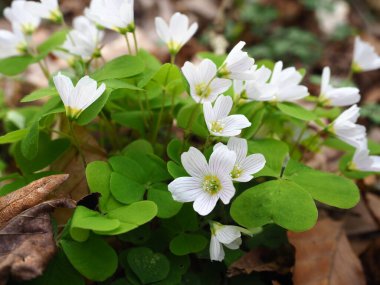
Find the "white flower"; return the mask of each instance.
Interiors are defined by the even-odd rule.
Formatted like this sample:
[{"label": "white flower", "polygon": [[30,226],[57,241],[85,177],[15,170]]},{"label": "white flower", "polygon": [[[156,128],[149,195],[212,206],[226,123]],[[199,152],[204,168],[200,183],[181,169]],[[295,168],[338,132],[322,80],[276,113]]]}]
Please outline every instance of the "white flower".
[{"label": "white flower", "polygon": [[191,177],[180,177],[171,182],[168,187],[173,196],[173,199],[180,202],[190,202],[194,201],[193,207],[196,212],[203,216],[209,214],[214,208],[219,198],[224,204],[228,204],[235,193],[235,191],[230,174],[234,166],[236,158],[236,153],[225,148],[219,148],[213,151],[211,155],[208,164],[204,155],[196,148],[190,147],[189,151],[182,154],[181,157],[182,165]]},{"label": "white flower", "polygon": [[265,157],[261,154],[252,154],[247,156],[248,151],[247,140],[240,138],[231,137],[228,142],[226,146],[221,143],[219,143],[214,146],[214,150],[220,147],[226,147],[230,150],[235,151],[237,158],[234,167],[231,173],[232,180],[240,182],[247,182],[253,179],[253,174],[257,173],[264,167],[266,162]]},{"label": "white flower", "polygon": [[198,28],[198,23],[193,23],[189,28],[189,20],[187,16],[183,14],[177,12],[171,17],[169,25],[160,17],[156,17],[155,21],[157,34],[161,39],[168,47],[170,53],[175,55],[189,40],[196,32]]},{"label": "white flower", "polygon": [[353,105],[348,109],[343,112],[329,127],[329,131],[335,134],[338,138],[347,143],[355,147],[360,146],[366,138],[366,131],[365,127],[360,125],[356,124],[357,118],[358,120],[360,108],[357,107],[357,105]]},{"label": "white flower", "polygon": [[246,90],[246,81],[242,80],[233,80],[233,87],[234,93],[235,95],[239,95],[241,97],[245,94]]},{"label": "white flower", "polygon": [[75,87],[74,87],[72,82],[70,78],[59,73],[55,77],[54,75],[53,79],[55,86],[64,105],[66,110],[66,114],[69,118],[74,119],[78,118],[83,111],[93,103],[102,95],[106,88],[104,83],[97,89],[97,82],[89,77],[90,76],[85,76],[80,79]]},{"label": "white flower", "polygon": [[251,69],[254,64],[254,59],[249,57],[248,53],[242,51],[242,49],[246,43],[241,41],[231,50],[222,66],[218,72],[218,76],[225,78],[241,80],[248,80],[252,77]]},{"label": "white flower", "polygon": [[5,58],[13,56],[20,55],[24,54],[27,50],[27,43],[22,33],[16,30],[15,32],[11,32],[6,30],[0,30],[0,58]]},{"label": "white flower", "polygon": [[325,67],[322,74],[321,91],[319,99],[324,105],[335,106],[346,106],[350,105],[355,104],[360,101],[359,89],[353,87],[349,87],[335,88],[330,85],[330,78],[331,72],[329,67]]},{"label": "white flower", "polygon": [[4,14],[5,18],[9,20],[12,24],[14,30],[19,29],[25,34],[31,34],[36,30],[40,23],[40,17],[33,15],[29,9],[29,5],[27,1],[21,0],[17,0],[12,2],[11,7],[4,8]]},{"label": "white flower", "polygon": [[197,103],[212,102],[217,98],[217,96],[228,90],[231,84],[231,80],[216,78],[217,71],[217,67],[212,61],[208,59],[204,59],[198,66],[196,66],[190,62],[186,62],[182,68],[182,71],[189,84],[190,88],[190,94]]},{"label": "white flower", "polygon": [[133,32],[135,30],[134,17],[134,0],[92,0],[89,8],[85,8],[85,15],[94,22],[99,25],[118,32],[121,34],[125,34],[129,32]]},{"label": "white flower", "polygon": [[82,57],[86,61],[87,61],[94,57],[100,57],[100,52],[98,46],[104,35],[103,31],[99,31],[96,27],[90,20],[83,16],[80,16],[74,19],[73,24],[74,30],[70,31],[66,38],[66,42],[61,47],[71,54]]},{"label": "white flower", "polygon": [[372,172],[380,172],[380,156],[370,156],[367,144],[367,140],[366,140],[358,147],[357,147],[352,160],[351,164],[349,168],[353,170],[365,171]]},{"label": "white flower", "polygon": [[306,86],[299,85],[302,79],[302,75],[293,67],[290,67],[283,69],[283,63],[280,61],[275,64],[272,74],[272,76],[268,84],[266,84],[260,88],[258,95],[254,96],[255,100],[268,101],[290,101],[290,102],[298,100],[308,96],[308,90]]},{"label": "white flower", "polygon": [[350,6],[346,1],[336,0],[330,0],[325,2],[324,1],[324,5],[318,5],[316,11],[316,17],[318,21],[319,26],[323,33],[329,35],[333,35],[337,30],[337,28],[341,27],[347,24],[350,11]]},{"label": "white flower", "polygon": [[252,75],[251,79],[246,82],[246,95],[248,99],[258,101],[267,101],[272,99],[272,94],[269,93],[271,92],[266,92],[267,88],[269,88],[269,85],[267,83],[271,75],[271,70],[263,66],[258,69],[256,65],[255,65],[253,70],[252,71]]},{"label": "white flower", "polygon": [[353,62],[352,67],[354,72],[358,72],[374,70],[380,68],[380,57],[376,52],[374,47],[368,43],[361,40],[360,37],[356,37],[355,40],[353,59]]},{"label": "white flower", "polygon": [[63,16],[59,8],[58,1],[59,0],[41,0],[41,2],[27,1],[29,11],[34,15],[41,18],[50,20],[57,23],[61,23],[63,20]]},{"label": "white flower", "polygon": [[242,242],[241,235],[243,233],[247,235],[252,236],[252,234],[247,230],[241,227],[228,225],[223,225],[219,223],[215,222],[211,222],[211,230],[210,253],[210,257],[211,261],[222,261],[225,256],[223,245],[230,249],[234,250],[239,248]]},{"label": "white flower", "polygon": [[240,114],[236,115],[232,115],[228,116],[232,108],[233,104],[232,97],[220,95],[215,102],[214,107],[212,106],[211,102],[207,102],[203,104],[203,108],[206,124],[211,134],[215,136],[226,136],[224,137],[236,136],[240,134],[242,129],[249,127],[251,124],[245,116]]},{"label": "white flower", "polygon": [[271,75],[271,70],[262,65],[259,69],[257,65],[253,65],[249,72],[250,75],[249,80],[233,80],[234,93],[242,97],[248,99],[257,100],[261,100],[269,99],[269,97],[266,98],[264,93],[262,97],[258,96],[265,92],[261,92],[267,83]]}]

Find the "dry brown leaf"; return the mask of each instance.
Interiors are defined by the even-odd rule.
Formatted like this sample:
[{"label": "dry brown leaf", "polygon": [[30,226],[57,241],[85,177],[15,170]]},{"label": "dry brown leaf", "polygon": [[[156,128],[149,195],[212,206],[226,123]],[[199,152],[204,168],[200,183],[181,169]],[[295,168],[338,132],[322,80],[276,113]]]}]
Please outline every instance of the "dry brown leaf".
[{"label": "dry brown leaf", "polygon": [[250,274],[253,272],[262,272],[266,271],[275,272],[281,274],[286,274],[290,272],[290,270],[294,263],[294,248],[288,244],[276,249],[258,248],[250,251],[238,260],[231,265],[228,269],[227,276],[231,277],[243,274]]},{"label": "dry brown leaf", "polygon": [[366,197],[368,202],[369,207],[370,207],[375,218],[379,221],[380,221],[380,197],[377,195],[370,193],[366,193]]},{"label": "dry brown leaf", "polygon": [[373,239],[370,245],[361,257],[362,263],[363,261],[363,266],[366,274],[368,283],[369,285],[376,284],[380,284],[380,273],[379,269],[380,259],[380,239],[378,238],[374,240]]},{"label": "dry brown leaf", "polygon": [[315,227],[309,231],[301,233],[288,232],[289,241],[296,247],[296,258],[293,279],[295,285],[362,285],[366,284],[362,267],[360,261],[354,253],[345,234],[342,223],[329,219],[325,219],[319,221]]},{"label": "dry brown leaf", "polygon": [[60,175],[53,175],[46,177],[42,178],[31,183],[26,186],[8,194],[7,196],[0,197],[0,229],[11,219],[16,216],[23,211],[32,207],[46,200],[47,196],[52,192],[65,181],[70,176],[66,174],[62,174]]},{"label": "dry brown leaf", "polygon": [[[60,159],[54,162],[51,166],[52,171],[53,170],[70,174],[70,178],[55,194],[59,197],[69,197],[74,200],[78,201],[89,193],[85,172],[84,164],[77,150],[73,148],[65,153]],[[77,139],[79,140],[87,164],[93,161],[102,160],[106,160],[106,153],[99,145],[95,138],[87,131],[82,127],[76,127],[75,130]],[[72,210],[66,209],[59,209],[54,215],[58,222],[58,224],[65,224],[68,219],[72,214]]]},{"label": "dry brown leaf", "polygon": [[56,246],[54,238],[49,214],[57,207],[65,207],[74,208],[76,204],[75,201],[68,199],[57,199],[55,200],[47,201],[33,207],[23,212],[9,221],[6,226],[0,230],[0,285],[5,285],[10,277],[19,280],[30,280],[42,274],[49,261],[53,256],[56,250]]}]

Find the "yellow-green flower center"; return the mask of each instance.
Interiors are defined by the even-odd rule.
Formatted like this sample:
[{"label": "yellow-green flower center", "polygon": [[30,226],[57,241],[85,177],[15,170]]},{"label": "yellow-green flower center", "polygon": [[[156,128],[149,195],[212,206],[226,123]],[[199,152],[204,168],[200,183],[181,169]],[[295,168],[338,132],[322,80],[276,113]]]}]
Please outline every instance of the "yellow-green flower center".
[{"label": "yellow-green flower center", "polygon": [[112,29],[123,35],[126,35],[128,33],[133,33],[135,30],[135,25],[133,21],[132,23],[131,23],[126,27],[121,28],[119,27],[115,27]]},{"label": "yellow-green flower center", "polygon": [[218,71],[218,77],[223,78],[229,78],[230,72],[227,68],[225,64],[221,66]]},{"label": "yellow-green flower center", "polygon": [[243,171],[243,170],[239,165],[235,165],[231,173],[231,177],[234,179],[236,179],[240,177]]},{"label": "yellow-green flower center", "polygon": [[168,42],[167,45],[169,49],[170,54],[175,55],[177,54],[181,47],[181,44],[172,40]]},{"label": "yellow-green flower center", "polygon": [[26,54],[28,52],[28,48],[26,43],[24,42],[20,43],[19,43],[16,48],[19,53],[22,54]]},{"label": "yellow-green flower center", "polygon": [[21,28],[22,32],[26,35],[32,35],[35,30],[35,27],[31,24],[24,24]]},{"label": "yellow-green flower center", "polygon": [[332,104],[330,103],[332,103],[330,99],[326,98],[322,93],[319,97],[319,100],[318,100],[320,104],[324,106],[328,106]]},{"label": "yellow-green flower center", "polygon": [[209,84],[204,83],[200,83],[200,84],[195,85],[195,89],[196,95],[202,98],[208,98],[211,93],[211,89],[209,85]]},{"label": "yellow-green flower center", "polygon": [[351,67],[352,72],[355,73],[359,73],[363,71],[363,69],[355,62],[354,61]]},{"label": "yellow-green flower center", "polygon": [[78,109],[69,107],[70,106],[65,106],[66,114],[68,118],[76,120],[74,119],[77,119],[79,117],[83,110]]},{"label": "yellow-green flower center", "polygon": [[224,129],[224,124],[219,121],[213,121],[211,124],[211,131],[215,133],[221,133]]},{"label": "yellow-green flower center", "polygon": [[51,17],[49,17],[51,21],[57,23],[57,24],[61,24],[63,21],[63,17],[61,12],[59,12],[61,11],[57,9],[53,11],[51,11],[50,16]]},{"label": "yellow-green flower center", "polygon": [[213,175],[208,175],[204,178],[202,186],[203,190],[213,195],[219,192],[221,189],[222,187],[219,178]]},{"label": "yellow-green flower center", "polygon": [[357,166],[356,165],[352,160],[347,166],[348,170],[358,170]]}]

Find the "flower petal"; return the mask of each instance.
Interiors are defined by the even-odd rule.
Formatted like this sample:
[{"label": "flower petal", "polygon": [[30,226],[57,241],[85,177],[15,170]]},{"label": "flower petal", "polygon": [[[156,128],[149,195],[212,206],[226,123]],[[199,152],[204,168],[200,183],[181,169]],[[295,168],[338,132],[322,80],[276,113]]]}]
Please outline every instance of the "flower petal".
[{"label": "flower petal", "polygon": [[226,147],[220,147],[216,149],[215,149],[211,155],[209,161],[209,165],[210,171],[212,175],[216,175],[222,180],[230,178],[230,174],[233,169],[234,166],[236,161],[236,156],[235,152],[230,150]]},{"label": "flower petal", "polygon": [[225,254],[221,243],[217,240],[215,236],[212,235],[211,237],[210,244],[210,260],[213,261],[222,261],[224,258]]},{"label": "flower petal", "polygon": [[174,200],[182,202],[191,202],[195,200],[199,195],[203,193],[202,185],[202,181],[200,179],[192,177],[180,177],[171,182],[168,186],[169,191],[171,192]]},{"label": "flower petal", "polygon": [[261,154],[252,154],[245,158],[240,165],[244,172],[251,175],[256,173],[260,171],[265,165],[266,161],[264,156]]},{"label": "flower petal", "polygon": [[70,106],[70,102],[74,88],[73,84],[70,78],[66,76],[61,73],[58,73],[57,75],[53,77],[53,80],[56,88],[62,101],[65,106]]},{"label": "flower petal", "polygon": [[231,137],[228,142],[227,145],[229,149],[235,152],[237,156],[236,163],[236,164],[240,164],[246,157],[248,151],[247,140],[245,139],[233,137]]},{"label": "flower petal", "polygon": [[229,244],[233,242],[237,239],[241,237],[241,233],[238,227],[234,226],[225,225],[222,225],[215,231],[215,235],[218,241],[224,244]]},{"label": "flower petal", "polygon": [[193,207],[196,212],[200,215],[205,216],[209,214],[215,207],[218,200],[218,196],[209,194],[209,193],[204,192],[200,194],[199,194],[194,202]]},{"label": "flower petal", "polygon": [[200,178],[204,179],[202,178],[209,173],[209,169],[205,156],[197,149],[193,147],[190,147],[189,151],[185,152],[181,155],[181,160],[182,164],[185,169],[191,176]]}]

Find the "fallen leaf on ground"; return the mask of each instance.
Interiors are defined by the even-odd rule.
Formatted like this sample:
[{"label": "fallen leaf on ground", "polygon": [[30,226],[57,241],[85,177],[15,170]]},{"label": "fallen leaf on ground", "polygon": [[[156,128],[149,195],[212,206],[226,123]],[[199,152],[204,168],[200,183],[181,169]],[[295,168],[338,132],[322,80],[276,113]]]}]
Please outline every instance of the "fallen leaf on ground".
[{"label": "fallen leaf on ground", "polygon": [[368,284],[380,284],[380,273],[379,269],[380,259],[380,239],[378,238],[374,240],[373,240],[370,245],[361,257],[361,258],[367,278]]},{"label": "fallen leaf on ground", "polygon": [[[68,151],[58,160],[51,165],[51,170],[67,173],[70,175],[70,179],[55,193],[57,197],[68,197],[76,201],[80,200],[85,196],[89,194],[88,186],[85,174],[85,168],[82,160],[76,148],[73,148]],[[75,131],[87,164],[93,161],[106,160],[106,153],[104,149],[102,149],[94,137],[82,127],[76,125]],[[60,209],[54,212],[54,217],[57,221],[59,225],[64,225],[71,216],[73,211],[70,209]]]},{"label": "fallen leaf on ground", "polygon": [[47,196],[52,192],[65,181],[70,176],[66,174],[59,175],[53,175],[36,180],[22,188],[10,193],[6,196],[0,197],[0,229],[10,220],[17,215],[23,211],[32,207],[46,200]]},{"label": "fallen leaf on ground", "polygon": [[228,269],[227,276],[230,277],[236,276],[241,274],[245,274],[249,275],[253,272],[275,272],[281,274],[286,274],[290,272],[290,270],[294,263],[294,249],[291,245],[287,244],[277,249],[259,248],[253,249],[231,265]]},{"label": "fallen leaf on ground", "polygon": [[366,284],[362,266],[359,260],[352,250],[343,228],[343,223],[329,219],[325,219],[319,221],[313,229],[309,231],[301,233],[288,232],[289,242],[295,246],[296,250],[296,259],[293,277],[294,285],[364,285]]},{"label": "fallen leaf on ground", "polygon": [[16,216],[7,223],[0,231],[0,285],[5,285],[10,277],[19,280],[30,280],[42,274],[49,261],[53,256],[56,250],[56,245],[53,234],[52,226],[49,214],[56,208],[61,207],[74,208],[76,205],[75,201],[63,198],[44,202],[29,209]]}]

